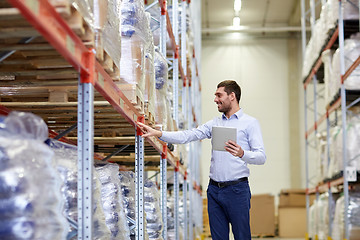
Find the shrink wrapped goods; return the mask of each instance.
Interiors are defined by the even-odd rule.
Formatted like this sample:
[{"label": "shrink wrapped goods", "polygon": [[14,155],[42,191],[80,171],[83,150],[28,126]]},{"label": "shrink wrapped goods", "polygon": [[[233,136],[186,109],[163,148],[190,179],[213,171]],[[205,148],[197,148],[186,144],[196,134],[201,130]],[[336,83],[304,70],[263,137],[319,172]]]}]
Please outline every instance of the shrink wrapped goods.
[{"label": "shrink wrapped goods", "polygon": [[150,239],[159,240],[163,240],[162,235],[163,227],[162,216],[160,206],[160,194],[155,183],[151,181],[147,180],[144,185],[144,208],[146,215],[147,227],[147,231]]},{"label": "shrink wrapped goods", "polygon": [[[175,240],[175,224],[174,203],[175,199],[173,195],[167,197],[167,238],[169,240]],[[179,239],[183,239],[183,225],[181,224],[179,224]],[[179,204],[179,213],[180,213],[182,205]],[[180,196],[179,197],[180,202],[182,198],[181,196]],[[179,219],[180,221],[180,217],[179,215]]]},{"label": "shrink wrapped goods", "polygon": [[[360,193],[357,189],[357,191],[349,191],[349,202],[347,215],[349,220],[349,240],[360,240]],[[341,196],[336,202],[335,212],[333,225],[332,232],[332,239],[336,240],[340,240],[344,239],[344,196]]]},{"label": "shrink wrapped goods", "polygon": [[118,46],[122,45],[121,44],[121,1],[113,0],[100,1],[90,0],[71,0],[74,7],[78,10],[92,30],[95,34],[95,47],[98,52],[97,53],[98,56],[102,54],[102,49],[104,49],[111,58],[117,67],[120,67],[120,62],[121,52]]},{"label": "shrink wrapped goods", "polygon": [[[143,0],[124,0],[121,4],[121,30],[122,34],[120,67],[121,71],[120,73],[121,83],[125,83],[135,85],[140,91],[142,93],[146,91],[145,85],[146,69],[146,55],[149,61],[149,69],[152,68],[152,59],[154,48],[153,39],[149,24],[149,15],[145,12]],[[139,96],[142,102],[144,101],[144,96]]]},{"label": "shrink wrapped goods", "polygon": [[330,90],[335,88],[332,85],[336,82],[332,81],[334,80],[333,76],[332,63],[333,51],[329,49],[328,49],[324,51],[321,56],[322,57],[322,61],[324,65],[324,78],[325,92],[324,97],[325,103],[330,103],[334,98],[334,94]]},{"label": "shrink wrapped goods", "polygon": [[62,182],[54,166],[53,158],[53,153],[49,147],[43,143],[46,139],[48,134],[47,127],[41,118],[29,113],[11,112],[9,116],[5,117],[0,125],[0,148],[1,152],[0,165],[0,231],[0,239],[65,239],[68,232],[68,224],[66,219],[62,214],[63,202],[60,189]]},{"label": "shrink wrapped goods", "polygon": [[154,117],[155,113],[155,84],[155,78],[154,59],[155,51],[154,46],[150,46],[149,50],[145,55],[145,85],[144,100],[147,106],[147,112],[144,113],[149,115],[149,111]]},{"label": "shrink wrapped goods", "polygon": [[101,200],[105,215],[106,223],[111,232],[111,239],[130,239],[130,234],[126,219],[125,212],[123,205],[123,197],[122,197],[120,181],[118,176],[119,170],[119,166],[115,164],[107,164],[103,166],[96,167],[96,172],[98,173],[101,184]]},{"label": "shrink wrapped goods", "polygon": [[[63,197],[65,200],[64,215],[72,222],[77,223],[78,214],[77,207],[78,207],[77,200],[77,163],[78,155],[76,146],[71,145],[55,140],[50,139],[46,141],[54,152],[54,159],[57,170],[62,178],[63,184],[61,190]],[[99,178],[94,171],[93,180],[93,223],[94,229],[92,238],[100,240],[110,239],[111,232],[105,223],[105,217],[103,209],[101,205],[101,185],[99,181]],[[72,225],[69,234],[75,229]],[[76,239],[76,235],[74,237],[70,239]]]},{"label": "shrink wrapped goods", "polygon": [[[356,33],[358,34],[352,35],[350,39],[346,39],[344,43],[345,66],[345,70],[349,69],[349,67],[353,64],[360,54],[360,33]],[[338,48],[333,55],[332,64],[332,75],[330,79],[331,83],[329,87],[329,91],[330,101],[334,99],[334,96],[338,93],[341,86],[340,60],[340,51]],[[360,90],[360,66],[358,66],[350,75],[344,82],[345,89],[352,90]]]},{"label": "shrink wrapped goods", "polygon": [[[313,239],[315,239],[315,235],[317,235],[319,240],[326,240],[328,235],[329,229],[329,210],[328,212],[329,206],[329,198],[328,193],[325,193],[320,195],[318,200],[315,200],[313,204],[311,205],[309,215],[309,225],[310,227],[309,232],[309,236]],[[331,203],[330,209],[334,210],[331,214],[334,215],[335,211],[335,202],[333,200]]]},{"label": "shrink wrapped goods", "polygon": [[318,153],[317,160],[318,158],[317,165],[317,171],[316,178],[317,176],[316,182],[320,182],[326,178],[328,170],[327,168],[328,164],[328,159],[327,142],[326,133],[318,133],[316,137],[317,141],[317,145],[316,143],[317,149],[317,155]]},{"label": "shrink wrapped goods", "polygon": [[[339,5],[338,0],[328,0],[322,7],[320,15],[320,18],[316,21],[313,32],[317,34],[312,35],[306,47],[303,66],[302,73],[303,78],[307,77],[313,65],[317,59],[319,55],[321,50],[328,38],[330,30],[336,26],[339,16],[339,10],[338,12]],[[354,19],[358,19],[359,14],[358,9],[358,4],[359,4],[357,0],[342,0],[343,6],[343,12],[344,20]]]},{"label": "shrink wrapped goods", "polygon": [[170,107],[170,103],[168,99],[167,93],[168,81],[168,67],[167,62],[163,55],[156,48],[154,61],[155,73],[155,82],[156,92],[155,90],[156,98],[156,114],[155,121],[158,126],[164,130],[171,130],[168,128],[168,124],[171,118]]},{"label": "shrink wrapped goods", "polygon": [[126,216],[128,217],[128,225],[131,230],[130,231],[131,237],[135,237],[135,230],[133,229],[134,223],[129,220],[129,218],[133,220],[135,220],[135,175],[133,172],[129,171],[123,171],[119,172],[119,177],[121,186],[121,190],[123,199],[123,204]]},{"label": "shrink wrapped goods", "polygon": [[[360,134],[359,136],[360,128],[360,115],[359,114],[352,116],[348,116],[350,117],[346,127],[347,135],[347,150],[346,148],[348,158],[347,162],[347,166],[352,166],[356,167],[360,166],[360,151],[359,147],[360,143]],[[327,177],[331,178],[332,177],[343,169],[343,155],[342,132],[342,128],[337,127],[333,129],[333,132],[330,150],[330,162]]]}]

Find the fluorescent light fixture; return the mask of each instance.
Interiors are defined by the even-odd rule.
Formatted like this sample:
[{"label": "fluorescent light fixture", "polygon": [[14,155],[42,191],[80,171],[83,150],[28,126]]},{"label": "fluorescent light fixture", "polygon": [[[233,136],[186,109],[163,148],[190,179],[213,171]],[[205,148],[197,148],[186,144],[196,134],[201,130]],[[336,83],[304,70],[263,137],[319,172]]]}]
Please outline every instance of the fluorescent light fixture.
[{"label": "fluorescent light fixture", "polygon": [[235,27],[239,27],[240,25],[240,17],[236,16],[233,18],[233,26]]},{"label": "fluorescent light fixture", "polygon": [[234,0],[234,10],[236,13],[240,12],[242,4],[241,0]]}]

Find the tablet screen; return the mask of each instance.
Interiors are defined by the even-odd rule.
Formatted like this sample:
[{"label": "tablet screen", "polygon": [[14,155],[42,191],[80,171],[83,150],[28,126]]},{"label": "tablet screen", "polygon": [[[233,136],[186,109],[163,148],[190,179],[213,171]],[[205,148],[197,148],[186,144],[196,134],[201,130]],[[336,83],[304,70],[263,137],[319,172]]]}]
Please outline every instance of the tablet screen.
[{"label": "tablet screen", "polygon": [[213,150],[222,151],[226,151],[225,148],[225,142],[229,141],[227,140],[234,140],[232,141],[236,142],[237,129],[232,127],[213,126],[212,129],[212,146]]}]

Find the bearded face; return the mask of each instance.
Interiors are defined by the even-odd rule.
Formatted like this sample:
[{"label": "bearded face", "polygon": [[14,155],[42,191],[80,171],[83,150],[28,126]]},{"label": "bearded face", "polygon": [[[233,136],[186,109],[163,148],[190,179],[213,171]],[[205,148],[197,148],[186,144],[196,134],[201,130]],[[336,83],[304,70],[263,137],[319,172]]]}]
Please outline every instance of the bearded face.
[{"label": "bearded face", "polygon": [[221,87],[217,89],[215,93],[215,97],[214,101],[217,105],[218,109],[219,112],[226,113],[230,111],[231,110],[231,106],[230,95],[229,95],[224,91],[224,87]]}]

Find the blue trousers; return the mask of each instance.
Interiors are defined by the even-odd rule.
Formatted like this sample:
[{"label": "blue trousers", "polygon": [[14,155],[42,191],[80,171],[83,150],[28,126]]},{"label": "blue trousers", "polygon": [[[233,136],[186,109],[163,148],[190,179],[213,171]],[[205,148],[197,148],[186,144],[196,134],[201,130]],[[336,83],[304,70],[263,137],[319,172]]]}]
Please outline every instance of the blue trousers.
[{"label": "blue trousers", "polygon": [[231,224],[235,240],[251,240],[251,232],[250,230],[249,215],[251,194],[248,181],[244,181],[230,186],[220,188],[217,186],[209,184],[207,191],[208,205],[208,211],[211,234],[213,240],[229,240],[229,224]]}]

